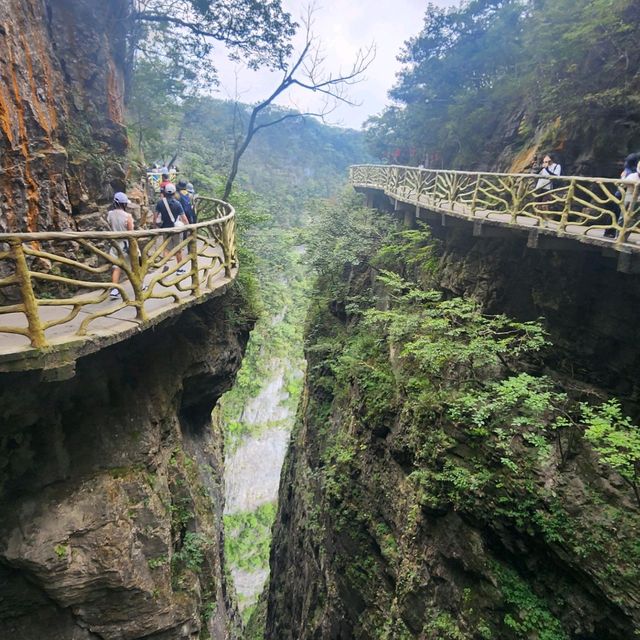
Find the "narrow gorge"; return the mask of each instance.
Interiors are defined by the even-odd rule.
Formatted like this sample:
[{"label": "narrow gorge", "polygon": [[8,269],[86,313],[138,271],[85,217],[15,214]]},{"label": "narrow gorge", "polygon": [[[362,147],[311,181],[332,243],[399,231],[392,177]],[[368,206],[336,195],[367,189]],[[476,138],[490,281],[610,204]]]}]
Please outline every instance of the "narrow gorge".
[{"label": "narrow gorge", "polygon": [[[282,478],[272,554],[266,638],[399,638],[458,639],[521,638],[603,640],[637,637],[639,627],[638,560],[639,505],[630,484],[601,460],[575,415],[566,421],[572,401],[602,402],[612,396],[623,398],[624,411],[638,417],[637,347],[638,276],[616,272],[616,260],[591,251],[528,249],[525,239],[473,237],[472,224],[448,226],[440,218],[419,230],[399,232],[394,228],[392,212],[352,208],[355,220],[339,243],[351,242],[344,268],[324,267],[306,333],[308,368],[302,402]],[[344,255],[344,248],[327,236],[320,248],[325,266]],[[343,202],[324,223],[330,229],[349,206]]]}]

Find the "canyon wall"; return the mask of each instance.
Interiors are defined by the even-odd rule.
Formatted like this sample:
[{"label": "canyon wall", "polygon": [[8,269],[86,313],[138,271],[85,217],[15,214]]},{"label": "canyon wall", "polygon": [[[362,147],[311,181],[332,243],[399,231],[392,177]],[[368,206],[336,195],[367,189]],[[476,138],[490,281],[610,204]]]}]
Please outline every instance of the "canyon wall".
[{"label": "canyon wall", "polygon": [[[484,640],[629,640],[640,636],[640,596],[638,578],[640,508],[627,482],[601,460],[577,429],[557,436],[542,427],[549,396],[543,396],[538,414],[520,404],[511,417],[495,417],[496,397],[508,404],[520,391],[492,383],[489,369],[470,369],[491,397],[476,395],[493,408],[479,418],[475,400],[462,412],[461,391],[448,381],[463,364],[442,370],[429,382],[404,348],[361,316],[388,319],[403,289],[389,291],[377,281],[381,268],[392,269],[378,257],[374,264],[346,265],[341,278],[321,277],[307,330],[308,370],[302,404],[283,472],[272,551],[266,637],[272,640],[372,638]],[[632,418],[640,415],[637,377],[640,288],[639,276],[616,272],[616,260],[589,251],[528,249],[524,238],[473,238],[470,226],[453,229],[434,224],[432,232],[439,240],[437,252],[405,253],[397,272],[409,281],[423,282],[424,292],[435,286],[463,317],[456,297],[478,300],[490,318],[503,313],[520,322],[541,319],[553,346],[530,365],[529,374],[549,376],[555,389],[594,401],[617,395]],[[484,357],[457,324],[448,325],[439,317],[443,327],[429,340],[411,342],[409,350],[420,349],[436,362],[471,348],[471,360]],[[412,289],[413,303],[393,318],[393,333],[429,320],[437,309]],[[437,336],[446,330],[458,336],[450,348]],[[425,304],[418,321],[411,314]]]},{"label": "canyon wall", "polygon": [[235,638],[239,636],[239,620],[223,567],[223,438],[221,424],[211,421],[211,412],[220,395],[231,387],[248,337],[248,325],[228,317],[239,301],[231,293],[192,308],[152,330],[79,360],[75,377],[65,381],[45,381],[40,373],[1,374],[2,427],[0,434],[0,637],[24,640],[119,639]]},{"label": "canyon wall", "polygon": [[125,187],[126,172],[123,162],[128,143],[124,125],[125,19],[128,0],[0,0],[0,49],[3,53],[0,65],[0,231],[35,231],[76,228],[93,228],[97,223],[98,203],[107,203],[113,190]]}]

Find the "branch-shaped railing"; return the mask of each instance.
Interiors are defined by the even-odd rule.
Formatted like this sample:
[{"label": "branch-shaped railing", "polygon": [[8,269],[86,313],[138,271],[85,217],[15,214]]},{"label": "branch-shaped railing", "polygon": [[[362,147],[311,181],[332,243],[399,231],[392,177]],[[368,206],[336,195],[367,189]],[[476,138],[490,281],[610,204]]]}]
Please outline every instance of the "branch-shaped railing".
[{"label": "branch-shaped railing", "polygon": [[[203,296],[234,276],[237,263],[235,240],[235,211],[230,204],[211,198],[199,197],[196,202],[198,217],[206,221],[178,228],[143,230],[122,233],[110,232],[59,232],[0,234],[0,336],[8,334],[26,337],[33,348],[44,348],[50,345],[49,332],[76,337],[85,336],[107,318],[122,318],[142,323],[156,307]],[[112,267],[119,267],[123,274],[120,284],[111,284]],[[114,286],[120,295],[114,300],[109,297]]]},{"label": "branch-shaped railing", "polygon": [[444,213],[448,213],[474,219],[495,217],[510,224],[545,227],[562,236],[569,235],[610,238],[608,243],[620,250],[633,250],[640,242],[640,210],[640,183],[621,180],[567,176],[548,178],[538,175],[436,170],[390,165],[355,165],[350,168],[350,181],[353,186],[381,190],[396,199]]}]

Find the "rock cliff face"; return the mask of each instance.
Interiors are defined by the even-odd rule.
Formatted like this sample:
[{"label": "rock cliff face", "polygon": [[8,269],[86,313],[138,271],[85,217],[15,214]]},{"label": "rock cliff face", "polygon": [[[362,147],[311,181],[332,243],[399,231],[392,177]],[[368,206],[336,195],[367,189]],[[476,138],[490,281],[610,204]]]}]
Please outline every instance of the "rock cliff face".
[{"label": "rock cliff face", "polygon": [[123,188],[125,173],[120,163],[127,146],[123,115],[125,39],[121,21],[129,4],[125,0],[0,0],[0,48],[3,52],[0,64],[0,231],[35,231],[74,228],[82,217],[97,212],[97,202],[106,202],[111,186]]},{"label": "rock cliff face", "polygon": [[[341,297],[322,285],[319,300],[330,298],[331,303],[317,306],[307,328],[308,371],[304,396],[283,473],[272,554],[266,637],[272,640],[379,638],[542,640],[627,640],[640,636],[640,593],[637,582],[639,509],[629,488],[581,439],[562,460],[553,441],[530,443],[517,433],[514,437],[471,429],[462,419],[452,420],[433,398],[442,391],[425,384],[420,396],[410,386],[422,383],[399,366],[400,354],[392,347],[385,353],[384,338],[347,311],[344,303],[374,298],[385,309],[384,293],[374,282],[378,269],[345,268]],[[639,278],[615,272],[615,261],[595,253],[530,250],[522,240],[473,238],[470,231],[435,228],[442,241],[436,272],[438,285],[446,296],[474,296],[490,314],[506,313],[520,321],[546,316],[546,327],[556,347],[537,365],[567,391],[579,389],[600,398],[615,391],[632,417],[639,414],[637,376]]]},{"label": "rock cliff face", "polygon": [[211,422],[211,411],[219,396],[231,386],[248,337],[248,326],[229,323],[225,313],[235,301],[229,294],[185,311],[178,319],[78,361],[74,379],[47,383],[37,373],[2,375],[1,386],[2,427],[0,434],[0,637],[21,640],[122,639],[235,638],[238,632],[238,621],[223,569],[222,515],[224,499],[221,425]]}]

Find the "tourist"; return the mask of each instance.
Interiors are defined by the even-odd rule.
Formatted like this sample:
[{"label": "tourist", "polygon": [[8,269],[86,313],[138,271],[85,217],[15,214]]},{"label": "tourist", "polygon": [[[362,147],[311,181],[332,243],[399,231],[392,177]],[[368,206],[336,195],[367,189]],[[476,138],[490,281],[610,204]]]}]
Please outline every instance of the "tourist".
[{"label": "tourist", "polygon": [[161,177],[161,181],[159,185],[160,193],[164,195],[164,190],[167,184],[170,184],[169,169],[165,166],[160,169]]},{"label": "tourist", "polygon": [[[126,211],[129,201],[125,193],[121,192],[117,192],[114,196],[112,208],[107,215],[107,219],[110,229],[115,232],[122,232],[133,231],[134,227],[134,223],[132,215]],[[113,245],[110,250],[110,254],[115,258],[123,258],[128,261],[130,260],[130,252],[128,240],[112,240]],[[112,271],[112,285],[118,285],[120,280],[122,270],[121,267],[114,264]],[[117,299],[120,295],[120,290],[114,286],[111,290],[109,295],[113,299]]]},{"label": "tourist", "polygon": [[[628,218],[628,225],[632,223],[635,216],[639,209],[640,191],[640,161],[636,161],[636,163],[634,171],[622,176],[623,182],[621,189],[624,193],[624,205]],[[624,222],[622,215],[618,223],[622,226]]]},{"label": "tourist", "polygon": [[194,185],[191,183],[187,183],[186,189],[189,194],[192,206],[193,212],[194,222],[197,222],[197,218],[196,199],[197,197],[195,191]]},{"label": "tourist", "polygon": [[557,201],[557,195],[552,193],[552,190],[556,189],[560,186],[558,181],[547,178],[552,176],[556,177],[561,175],[561,166],[558,162],[554,154],[549,153],[544,156],[542,166],[537,175],[544,176],[538,179],[536,184],[535,191],[537,197],[540,202],[537,209],[546,225],[546,216],[543,212],[556,210],[561,203]]},{"label": "tourist", "polygon": [[[620,177],[623,181],[629,176],[637,171],[638,162],[640,161],[640,152],[636,152],[628,155],[625,159],[623,168]],[[617,202],[612,202],[608,208],[611,211],[619,226],[623,224],[622,214],[620,206]],[[617,230],[612,227],[604,230],[604,237],[613,238],[617,238]],[[622,199],[622,191],[619,189],[615,192],[614,197],[618,199]]]},{"label": "tourist", "polygon": [[[176,198],[176,186],[169,182],[164,186],[164,197],[159,200],[156,206],[157,222],[159,227],[167,229],[185,225],[189,223],[182,206]],[[182,234],[170,234],[164,253],[165,258],[169,258],[172,252],[181,242]],[[178,266],[183,260],[181,248],[175,255]],[[183,267],[179,267],[176,273],[183,274],[187,270]],[[164,265],[163,272],[167,271],[168,266]]]},{"label": "tourist", "polygon": [[196,222],[195,213],[191,196],[188,190],[188,185],[186,181],[182,180],[179,181],[177,186],[178,190],[177,198],[181,205],[191,225]]},{"label": "tourist", "polygon": [[539,175],[546,177],[538,179],[535,190],[543,194],[550,191],[554,188],[557,188],[557,182],[546,178],[547,177],[555,177],[561,175],[561,166],[557,161],[555,154],[549,153],[544,156],[541,170],[539,171]]}]

